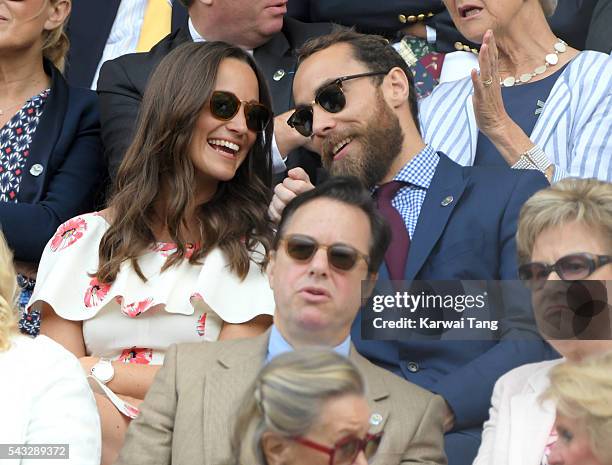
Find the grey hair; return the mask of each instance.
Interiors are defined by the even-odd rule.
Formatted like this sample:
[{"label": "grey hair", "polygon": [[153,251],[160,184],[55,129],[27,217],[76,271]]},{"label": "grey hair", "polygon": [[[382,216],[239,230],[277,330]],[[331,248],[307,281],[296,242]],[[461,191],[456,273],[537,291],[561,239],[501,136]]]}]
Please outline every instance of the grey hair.
[{"label": "grey hair", "polygon": [[539,1],[544,12],[547,17],[549,17],[553,15],[557,7],[558,1],[559,0],[539,0]]},{"label": "grey hair", "polygon": [[525,202],[520,213],[516,237],[517,249],[520,263],[530,262],[534,244],[538,237],[545,229],[557,227],[573,222],[577,222],[587,225],[594,231],[600,233],[607,243],[603,244],[612,252],[612,184],[594,179],[567,178],[535,194]]},{"label": "grey hair", "polygon": [[262,449],[261,441],[263,434],[268,431],[274,432],[284,437],[296,437],[305,435],[316,422],[321,412],[321,405],[330,399],[345,395],[365,395],[364,379],[351,361],[329,349],[307,348],[279,355],[261,370],[254,384],[244,400],[237,416],[237,421],[233,439],[234,464],[267,465]]}]

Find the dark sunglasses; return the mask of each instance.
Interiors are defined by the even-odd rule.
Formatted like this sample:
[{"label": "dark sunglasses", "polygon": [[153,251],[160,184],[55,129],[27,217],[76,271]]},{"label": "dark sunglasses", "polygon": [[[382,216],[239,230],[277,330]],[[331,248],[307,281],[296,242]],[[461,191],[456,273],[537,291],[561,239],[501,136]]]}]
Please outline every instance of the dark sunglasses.
[{"label": "dark sunglasses", "polygon": [[560,278],[565,281],[573,281],[585,279],[597,269],[609,263],[612,263],[612,256],[606,255],[594,255],[587,253],[578,253],[565,256],[561,258],[555,263],[551,265],[539,262],[535,262],[529,263],[519,266],[518,272],[520,279],[527,282],[528,287],[541,287],[546,280],[551,272],[555,271]]},{"label": "dark sunglasses", "polygon": [[288,125],[296,130],[304,137],[309,137],[312,135],[313,121],[313,105],[318,104],[326,111],[330,113],[339,113],[346,105],[346,99],[342,89],[342,83],[345,81],[370,76],[383,75],[389,73],[386,71],[377,71],[346,76],[338,78],[319,89],[315,96],[315,100],[311,104],[298,107],[290,117],[287,122]]},{"label": "dark sunglasses", "polygon": [[332,448],[302,437],[293,438],[296,442],[312,449],[325,453],[329,455],[329,465],[352,465],[360,452],[363,451],[365,456],[368,460],[374,456],[377,451],[382,438],[382,432],[374,435],[369,434],[363,439],[349,436],[337,442]]},{"label": "dark sunglasses", "polygon": [[354,248],[348,245],[340,243],[332,244],[327,246],[319,244],[314,238],[304,235],[295,234],[282,238],[279,242],[284,243],[287,254],[296,261],[310,261],[319,248],[324,248],[327,252],[327,258],[330,265],[339,270],[346,271],[351,270],[356,264],[360,257],[369,265],[369,258]]},{"label": "dark sunglasses", "polygon": [[257,132],[264,131],[271,120],[272,114],[270,110],[264,105],[258,102],[251,102],[241,101],[237,96],[230,92],[224,91],[214,91],[211,96],[210,101],[210,110],[212,115],[216,118],[223,121],[231,120],[238,112],[242,104],[244,104],[244,111],[246,122],[248,129]]}]

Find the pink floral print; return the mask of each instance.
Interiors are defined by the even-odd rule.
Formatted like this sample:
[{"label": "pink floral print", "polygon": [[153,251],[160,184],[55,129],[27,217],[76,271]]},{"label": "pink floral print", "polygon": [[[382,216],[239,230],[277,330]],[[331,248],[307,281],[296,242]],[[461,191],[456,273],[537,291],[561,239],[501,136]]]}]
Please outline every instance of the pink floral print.
[{"label": "pink floral print", "polygon": [[117,300],[121,305],[121,309],[122,313],[131,318],[136,317],[150,309],[153,305],[153,298],[149,297],[141,301],[134,302],[126,305],[123,304],[123,300],[119,297]]},{"label": "pink floral print", "polygon": [[66,222],[61,225],[53,237],[50,244],[50,249],[55,252],[59,251],[73,244],[82,237],[87,228],[87,223],[83,218],[77,217]]},{"label": "pink floral print", "polygon": [[196,331],[199,336],[204,336],[205,332],[205,325],[207,314],[208,313],[203,313],[201,317],[199,319],[197,323]]},{"label": "pink floral print", "polygon": [[99,306],[105,298],[107,294],[110,289],[111,285],[109,284],[100,283],[97,278],[94,277],[90,282],[88,287],[85,293],[84,300],[85,307],[89,308]]},{"label": "pink floral print", "polygon": [[152,360],[152,349],[146,348],[141,348],[131,347],[133,348],[123,350],[119,358],[119,361],[125,363],[133,363],[137,364],[146,365],[150,364]]}]

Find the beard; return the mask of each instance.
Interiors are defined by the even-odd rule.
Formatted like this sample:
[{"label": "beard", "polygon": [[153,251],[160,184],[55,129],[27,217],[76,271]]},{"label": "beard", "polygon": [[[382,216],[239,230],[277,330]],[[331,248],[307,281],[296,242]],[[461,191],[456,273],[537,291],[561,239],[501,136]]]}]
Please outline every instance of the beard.
[{"label": "beard", "polygon": [[[322,154],[322,163],[325,169],[333,176],[353,176],[359,179],[366,188],[371,188],[378,184],[388,173],[393,163],[401,152],[404,136],[398,119],[379,93],[377,103],[377,107],[368,121],[365,132],[361,134],[352,134],[350,130],[331,138],[324,143]],[[348,137],[352,139],[351,143],[358,142],[361,146],[361,151],[350,152],[340,160],[334,162],[332,151],[334,145]]]}]

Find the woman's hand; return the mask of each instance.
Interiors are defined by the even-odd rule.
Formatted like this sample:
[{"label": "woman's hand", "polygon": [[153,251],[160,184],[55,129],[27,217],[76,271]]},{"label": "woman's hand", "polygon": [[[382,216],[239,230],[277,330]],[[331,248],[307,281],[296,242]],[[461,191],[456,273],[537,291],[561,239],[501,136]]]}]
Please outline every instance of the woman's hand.
[{"label": "woman's hand", "polygon": [[493,139],[507,128],[511,120],[505,109],[502,97],[498,64],[498,52],[493,32],[489,29],[484,36],[482,45],[478,56],[480,69],[480,74],[474,69],[471,74],[474,89],[473,102],[476,120],[479,128],[489,139]]}]

